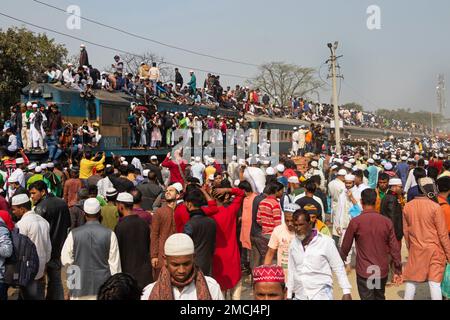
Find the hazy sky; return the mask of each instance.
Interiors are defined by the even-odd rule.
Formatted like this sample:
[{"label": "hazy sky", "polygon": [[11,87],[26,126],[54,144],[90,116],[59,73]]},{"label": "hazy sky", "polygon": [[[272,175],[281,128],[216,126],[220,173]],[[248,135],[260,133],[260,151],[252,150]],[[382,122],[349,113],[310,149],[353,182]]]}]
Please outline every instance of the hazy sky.
[{"label": "hazy sky", "polygon": [[[450,30],[450,0],[421,1],[417,0],[317,0],[313,1],[289,0],[270,1],[262,0],[173,0],[169,1],[137,0],[120,1],[54,0],[41,0],[63,8],[75,4],[80,6],[82,16],[157,40],[181,47],[227,58],[259,64],[270,61],[284,61],[318,69],[329,56],[327,42],[339,41],[338,54],[345,55],[339,61],[345,78],[342,83],[340,103],[358,102],[364,105],[367,109],[409,107],[414,110],[437,110],[436,87],[438,73],[443,73],[450,82],[450,43],[447,38]],[[82,20],[80,30],[69,30],[66,26],[67,15],[29,0],[2,1],[0,12],[94,42],[137,53],[151,51],[165,57],[167,61],[220,73],[254,76],[257,68],[197,56],[124,35]],[[103,67],[113,62],[114,52],[87,44],[90,61],[94,66]],[[370,31],[365,24],[369,16],[366,12],[369,5],[378,5],[381,10],[381,30]],[[48,33],[59,42],[64,43],[71,53],[78,53],[80,41]],[[222,82],[226,85],[243,84],[243,79],[221,76]],[[0,15],[0,28],[19,24]],[[321,91],[321,100],[327,103],[330,99],[331,90]],[[198,82],[203,82],[204,74],[197,71]],[[322,67],[322,76],[326,78],[327,68]],[[187,69],[180,69],[184,76],[188,78]],[[450,114],[450,102],[446,114]],[[42,30],[30,27],[34,31]]]}]

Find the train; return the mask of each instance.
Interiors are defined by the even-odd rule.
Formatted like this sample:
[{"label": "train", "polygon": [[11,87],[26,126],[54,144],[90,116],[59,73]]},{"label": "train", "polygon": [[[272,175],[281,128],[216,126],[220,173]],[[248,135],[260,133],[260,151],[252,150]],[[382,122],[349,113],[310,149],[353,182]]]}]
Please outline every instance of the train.
[{"label": "train", "polygon": [[[141,103],[131,96],[121,92],[111,92],[104,90],[95,90],[93,98],[80,97],[80,91],[53,84],[45,83],[31,83],[21,90],[21,101],[25,103],[29,101],[38,101],[42,104],[47,105],[53,103],[58,106],[64,120],[73,124],[81,124],[84,119],[99,123],[102,136],[98,150],[105,151],[107,158],[113,155],[132,156],[139,157],[153,155],[162,156],[171,150],[167,149],[146,150],[130,148],[130,127],[128,121],[131,103]],[[257,130],[266,129],[279,129],[278,141],[280,153],[288,153],[292,143],[293,128],[302,125],[309,126],[311,122],[293,119],[245,115],[245,119],[250,128]],[[239,111],[205,105],[199,106],[181,105],[157,98],[151,107],[160,112],[164,111],[173,112],[193,112],[198,115],[224,116],[234,118],[239,118]],[[406,138],[411,137],[411,133],[398,131],[348,126],[344,126],[343,131],[344,137],[350,137],[354,139],[364,139],[385,138],[391,136],[399,138]],[[332,129],[328,123],[319,123],[324,125],[325,133],[329,134]]]}]

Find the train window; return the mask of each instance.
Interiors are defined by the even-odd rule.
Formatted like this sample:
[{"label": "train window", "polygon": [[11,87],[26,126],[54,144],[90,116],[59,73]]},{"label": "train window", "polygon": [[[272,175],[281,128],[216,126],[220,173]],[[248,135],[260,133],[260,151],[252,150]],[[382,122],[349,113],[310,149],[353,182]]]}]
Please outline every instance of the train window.
[{"label": "train window", "polygon": [[97,118],[96,105],[94,101],[90,100],[89,100],[87,108],[88,110],[88,114],[89,120],[97,120]]},{"label": "train window", "polygon": [[128,124],[128,109],[124,107],[121,107],[109,105],[102,105],[102,125],[112,125],[117,126],[124,125]]}]

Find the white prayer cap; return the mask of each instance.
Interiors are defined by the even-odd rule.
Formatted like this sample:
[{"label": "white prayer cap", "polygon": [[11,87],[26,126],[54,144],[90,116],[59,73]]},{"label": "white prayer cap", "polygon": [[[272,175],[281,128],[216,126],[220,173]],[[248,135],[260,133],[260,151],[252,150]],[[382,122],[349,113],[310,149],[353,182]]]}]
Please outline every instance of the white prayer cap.
[{"label": "white prayer cap", "polygon": [[429,162],[428,160],[424,160],[425,167],[426,166],[428,166]]},{"label": "white prayer cap", "polygon": [[312,161],[311,163],[311,167],[317,168],[318,166],[318,165],[317,161]]},{"label": "white prayer cap", "polygon": [[356,162],[357,161],[353,158],[351,158],[351,160],[350,158],[348,162],[352,164]]},{"label": "white prayer cap", "polygon": [[72,63],[68,63],[67,66],[70,67],[74,65]]},{"label": "white prayer cap", "polygon": [[16,164],[23,164],[24,163],[24,159],[21,157],[20,157],[16,159]]},{"label": "white prayer cap", "polygon": [[276,167],[277,172],[281,173],[285,171],[285,166],[282,164],[278,164]]},{"label": "white prayer cap", "polygon": [[269,168],[266,168],[266,174],[269,175],[275,175],[275,169],[271,167],[267,167]]},{"label": "white prayer cap", "polygon": [[33,108],[38,108],[38,105],[37,104],[33,104],[32,107]]},{"label": "white prayer cap", "polygon": [[143,177],[148,177],[148,175],[150,171],[149,169],[144,169],[142,175],[143,173]]},{"label": "white prayer cap", "polygon": [[124,157],[120,157],[120,161],[122,162],[126,160],[126,158]]},{"label": "white prayer cap", "polygon": [[196,156],[194,160],[196,161],[194,162],[201,162],[201,158],[198,156],[197,157]]},{"label": "white prayer cap", "polygon": [[43,163],[39,166],[43,169],[46,169],[47,168],[47,164]]},{"label": "white prayer cap", "polygon": [[208,177],[208,180],[214,180],[214,174],[210,174]]},{"label": "white prayer cap", "polygon": [[170,186],[176,189],[178,193],[181,193],[183,190],[183,185],[181,183],[177,182],[175,183],[174,183]]},{"label": "white prayer cap", "polygon": [[26,106],[29,107],[33,106],[32,105],[32,103],[31,102],[27,102]]},{"label": "white prayer cap", "polygon": [[367,162],[370,164],[374,164],[374,159],[370,158],[370,160],[369,158]]},{"label": "white prayer cap", "polygon": [[23,204],[30,202],[30,199],[27,194],[20,194],[13,197],[12,198],[11,206],[15,206]]},{"label": "white prayer cap", "polygon": [[81,48],[85,48],[85,44],[81,44],[80,46]]},{"label": "white prayer cap", "polygon": [[377,160],[380,158],[375,154],[372,156],[373,160]]},{"label": "white prayer cap", "polygon": [[397,163],[398,162],[396,158],[391,158],[390,162],[391,161],[393,163]]},{"label": "white prayer cap", "polygon": [[239,159],[238,164],[242,166],[243,165],[245,165],[245,160],[243,159]]},{"label": "white prayer cap", "polygon": [[108,188],[106,191],[106,196],[108,197],[112,197],[118,194],[118,191],[114,188]]},{"label": "white prayer cap", "polygon": [[129,203],[133,203],[133,197],[130,193],[124,192],[118,194],[117,199],[118,202]]},{"label": "white prayer cap", "polygon": [[234,181],[234,186],[237,187],[238,187],[241,181],[238,179]]},{"label": "white prayer cap", "polygon": [[40,166],[36,166],[34,170],[37,174],[38,173],[42,172],[42,167]]},{"label": "white prayer cap", "polygon": [[438,157],[441,158],[443,158],[445,156],[441,153],[439,153]]},{"label": "white prayer cap", "polygon": [[384,169],[390,171],[388,170],[392,170],[393,167],[391,163],[389,162],[388,162],[384,164]]},{"label": "white prayer cap", "polygon": [[336,165],[334,165],[330,168],[333,170],[337,169],[339,167]]},{"label": "white prayer cap", "polygon": [[355,172],[359,170],[360,169],[356,166],[353,166],[352,171]]},{"label": "white prayer cap", "polygon": [[127,161],[123,161],[122,164],[122,165],[127,166],[128,166],[129,163]]},{"label": "white prayer cap", "polygon": [[402,186],[402,180],[398,178],[391,178],[389,181],[389,186]]},{"label": "white prayer cap", "polygon": [[408,159],[407,156],[402,156],[401,159],[402,161],[406,161]]},{"label": "white prayer cap", "polygon": [[300,183],[299,180],[298,176],[292,176],[288,178],[288,181],[289,183],[298,184]]},{"label": "white prayer cap", "polygon": [[154,155],[149,158],[152,160],[157,160],[157,156]]},{"label": "white prayer cap", "polygon": [[284,206],[284,212],[288,212],[293,213],[298,210],[302,208],[297,204],[295,203],[290,203]]},{"label": "white prayer cap", "polygon": [[293,130],[297,130],[297,127],[294,127]]},{"label": "white prayer cap", "polygon": [[344,163],[343,159],[341,159],[339,158],[335,160],[337,163],[342,164]]},{"label": "white prayer cap", "polygon": [[352,164],[348,162],[347,161],[344,165],[345,168],[352,169]]},{"label": "white prayer cap", "polygon": [[195,253],[193,240],[186,234],[182,233],[177,233],[170,236],[166,241],[164,247],[164,254],[167,256],[178,256],[191,255]]},{"label": "white prayer cap", "polygon": [[37,166],[37,164],[35,163],[31,163],[28,167],[29,170],[34,170]]},{"label": "white prayer cap", "polygon": [[47,162],[47,168],[54,168],[54,163],[53,162],[49,162],[48,164]]},{"label": "white prayer cap", "polygon": [[269,165],[270,163],[270,161],[268,160],[263,160],[260,162],[264,165]]},{"label": "white prayer cap", "polygon": [[232,161],[236,161],[237,160],[237,156],[233,155],[232,157]]},{"label": "white prayer cap", "polygon": [[88,215],[93,215],[97,214],[101,211],[101,207],[99,201],[95,198],[88,198],[90,199],[86,199],[83,206],[83,211]]},{"label": "white prayer cap", "polygon": [[189,73],[194,73],[194,71],[192,70],[190,70]]},{"label": "white prayer cap", "polygon": [[355,180],[355,176],[350,174],[346,174],[344,180],[347,181],[353,181]]},{"label": "white prayer cap", "polygon": [[344,169],[340,169],[337,174],[339,176],[346,176],[347,175],[347,171]]},{"label": "white prayer cap", "polygon": [[11,175],[8,179],[8,183],[18,183],[19,181],[18,182],[18,177],[15,175]]}]

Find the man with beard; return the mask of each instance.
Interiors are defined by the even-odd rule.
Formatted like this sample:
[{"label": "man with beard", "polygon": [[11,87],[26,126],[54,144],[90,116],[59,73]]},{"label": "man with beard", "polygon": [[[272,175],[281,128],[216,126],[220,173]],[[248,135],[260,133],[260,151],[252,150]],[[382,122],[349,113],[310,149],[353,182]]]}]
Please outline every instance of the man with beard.
[{"label": "man with beard", "polygon": [[163,261],[164,245],[166,241],[172,234],[176,233],[174,214],[177,203],[181,196],[179,191],[175,185],[172,185],[167,188],[165,195],[166,204],[156,210],[152,218],[151,247],[151,262],[154,272],[154,279],[158,278],[160,272],[163,265]]},{"label": "man with beard", "polygon": [[44,181],[39,180],[30,185],[29,190],[32,201],[34,205],[34,211],[48,221],[50,226],[50,236],[52,249],[51,258],[47,265],[46,271],[48,279],[46,300],[64,300],[64,294],[61,277],[61,251],[67,236],[68,230],[71,225],[71,219],[68,207],[64,200],[56,197],[52,194],[47,194],[47,186]]},{"label": "man with beard", "polygon": [[[342,192],[339,198],[335,219],[333,223],[333,228],[336,228],[337,233],[340,237],[339,245],[342,245],[342,242],[345,236],[346,231],[351,219],[355,216],[362,211],[360,204],[356,198],[357,190],[354,184],[355,176],[351,175],[346,175],[344,179],[346,191]],[[345,260],[347,273],[351,271],[350,267],[352,252],[350,252],[346,261]],[[355,247],[353,245],[352,249]]]},{"label": "man with beard", "polygon": [[166,241],[164,247],[164,265],[157,281],[144,288],[141,300],[223,300],[223,296],[221,292],[218,283],[212,278],[204,275],[202,271],[194,264],[194,242],[187,234],[178,234],[171,235]]},{"label": "man with beard", "polygon": [[342,300],[351,300],[351,286],[345,272],[344,264],[332,239],[318,232],[312,228],[309,214],[303,210],[297,210],[294,214],[294,218],[295,236],[291,243],[289,250],[288,267],[289,271],[287,284],[288,290],[288,299],[294,295],[294,300],[333,300],[333,281],[332,270],[335,274],[339,284],[343,292]]},{"label": "man with beard", "polygon": [[120,255],[120,259],[123,272],[130,274],[137,280],[140,287],[144,287],[153,281],[152,274],[149,253],[150,255],[150,229],[148,223],[133,211],[133,195],[129,193],[124,192],[118,194],[116,201],[119,214],[122,218],[115,228],[115,233],[117,237]]}]

